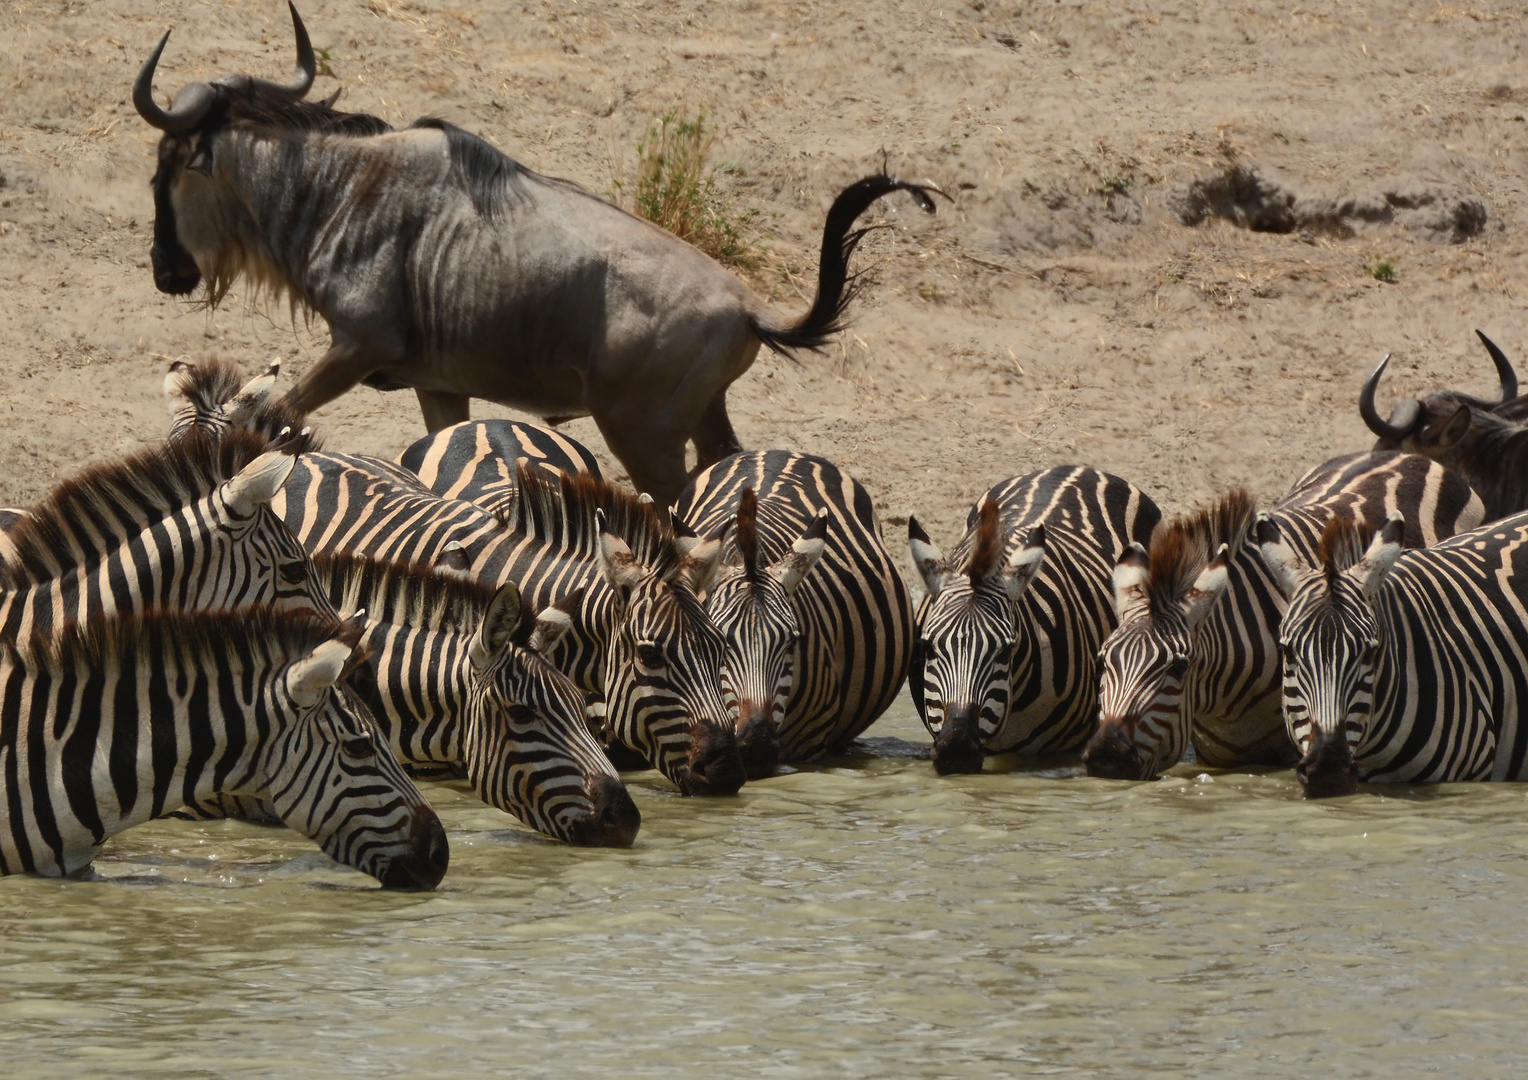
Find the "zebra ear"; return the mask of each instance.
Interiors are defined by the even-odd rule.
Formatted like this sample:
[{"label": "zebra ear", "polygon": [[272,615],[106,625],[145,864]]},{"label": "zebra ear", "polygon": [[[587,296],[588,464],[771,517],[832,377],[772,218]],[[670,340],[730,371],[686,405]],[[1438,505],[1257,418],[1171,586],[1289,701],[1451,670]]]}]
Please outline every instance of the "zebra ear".
[{"label": "zebra ear", "polygon": [[266,401],[274,387],[282,362],[277,358],[263,373],[245,383],[241,388],[224,406],[224,410],[230,421],[237,423],[242,421],[254,410]]},{"label": "zebra ear", "polygon": [[672,578],[681,581],[697,594],[703,593],[710,584],[719,566],[723,546],[720,538],[714,538],[696,543],[681,561]]},{"label": "zebra ear", "polygon": [[1131,542],[1120,555],[1113,572],[1113,588],[1116,613],[1120,626],[1145,616],[1149,611],[1149,602],[1146,582],[1149,568],[1149,557],[1143,545],[1138,542]]},{"label": "zebra ear", "polygon": [[1001,573],[1002,584],[1011,601],[1016,603],[1027,587],[1043,566],[1045,551],[1045,533],[1043,524],[1038,524],[1031,529],[1023,544],[1011,556]]},{"label": "zebra ear", "polygon": [[675,536],[674,546],[682,558],[688,555],[701,541],[699,536],[683,517],[678,514],[677,505],[670,508],[670,517],[672,530]]},{"label": "zebra ear", "polygon": [[912,560],[923,579],[931,600],[936,599],[951,576],[948,570],[944,554],[931,540],[926,532],[913,516],[908,517],[909,548]]},{"label": "zebra ear", "polygon": [[606,530],[603,511],[596,510],[596,528],[599,533],[597,560],[602,574],[624,604],[630,593],[642,580],[645,570],[633,555],[624,541]]},{"label": "zebra ear", "polygon": [[1199,574],[1189,592],[1182,602],[1182,608],[1190,632],[1197,628],[1226,589],[1229,581],[1228,568],[1228,545],[1223,543],[1205,569]]},{"label": "zebra ear", "polygon": [[1286,600],[1293,594],[1298,579],[1300,567],[1298,558],[1290,547],[1283,542],[1278,526],[1265,511],[1259,514],[1254,525],[1254,535],[1259,547],[1260,555],[1276,586]]},{"label": "zebra ear", "polygon": [[828,516],[827,508],[821,508],[814,519],[793,544],[791,554],[784,556],[769,567],[767,572],[779,582],[788,595],[792,593],[803,578],[815,567],[824,551]]},{"label": "zebra ear", "polygon": [[175,360],[164,378],[163,390],[171,416],[179,416],[184,409],[195,409],[195,403],[190,400],[190,394],[197,375],[197,370],[194,365],[184,360]]},{"label": "zebra ear", "polygon": [[497,589],[485,612],[483,618],[468,647],[468,659],[475,671],[481,672],[489,668],[509,641],[521,613],[521,598],[519,588],[512,582],[506,582]]},{"label": "zebra ear", "polygon": [[434,557],[432,564],[435,568],[451,572],[456,575],[467,577],[471,577],[471,560],[465,547],[458,541],[452,540]]},{"label": "zebra ear", "polygon": [[1360,584],[1366,600],[1373,603],[1383,582],[1401,553],[1404,530],[1404,519],[1399,513],[1393,513],[1376,535],[1361,561],[1346,572]]},{"label": "zebra ear", "polygon": [[323,643],[306,656],[289,667],[286,674],[286,686],[289,696],[298,707],[306,710],[316,707],[343,672],[353,652],[353,644],[338,638]]},{"label": "zebra ear", "polygon": [[544,656],[571,629],[573,621],[571,614],[555,605],[542,611],[534,620],[527,642],[530,649]]},{"label": "zebra ear", "polygon": [[271,451],[261,455],[223,485],[222,494],[225,505],[238,517],[251,517],[260,505],[268,504],[282,488],[295,466],[295,456],[278,451]]}]

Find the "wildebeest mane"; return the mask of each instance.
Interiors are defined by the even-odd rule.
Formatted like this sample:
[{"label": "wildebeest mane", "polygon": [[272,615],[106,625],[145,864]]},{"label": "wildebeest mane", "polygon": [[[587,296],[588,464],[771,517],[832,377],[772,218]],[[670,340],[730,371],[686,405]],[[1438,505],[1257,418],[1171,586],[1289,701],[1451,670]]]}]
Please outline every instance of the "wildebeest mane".
[{"label": "wildebeest mane", "polygon": [[385,121],[370,114],[345,112],[332,108],[340,92],[319,100],[291,100],[256,84],[235,87],[221,86],[223,100],[204,123],[227,123],[282,132],[309,132],[363,137],[385,134],[395,129]]},{"label": "wildebeest mane", "polygon": [[515,463],[517,492],[495,512],[506,529],[536,537],[552,548],[589,555],[598,550],[599,535],[595,522],[595,511],[604,511],[605,529],[623,540],[640,563],[664,577],[677,568],[681,559],[672,528],[662,521],[654,505],[641,499],[636,493],[589,474],[553,473],[522,459]]},{"label": "wildebeest mane", "polygon": [[1256,509],[1255,501],[1247,489],[1237,488],[1228,492],[1217,502],[1177,519],[1152,537],[1146,586],[1148,602],[1153,615],[1160,615],[1183,600],[1222,544],[1229,545],[1228,556],[1233,557],[1248,534]]},{"label": "wildebeest mane", "polygon": [[[62,482],[9,533],[16,552],[0,570],[0,587],[27,588],[109,555],[118,546],[113,540],[128,541],[154,523],[205,497],[271,447],[268,440],[253,432],[229,431],[216,439],[196,427],[165,445],[137,453],[125,459],[96,465]],[[92,545],[86,538],[89,533],[105,534],[107,551]]]},{"label": "wildebeest mane", "polygon": [[535,175],[487,141],[439,118],[426,117],[415,121],[411,128],[440,130],[446,137],[453,173],[466,190],[478,215],[495,221],[516,199],[524,197],[525,178]]}]

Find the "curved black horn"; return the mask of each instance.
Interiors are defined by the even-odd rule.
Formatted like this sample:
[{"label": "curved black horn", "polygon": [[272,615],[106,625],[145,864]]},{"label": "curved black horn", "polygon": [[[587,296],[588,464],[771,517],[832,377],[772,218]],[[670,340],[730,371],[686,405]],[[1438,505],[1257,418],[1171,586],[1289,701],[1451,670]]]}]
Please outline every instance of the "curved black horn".
[{"label": "curved black horn", "polygon": [[1382,438],[1399,442],[1411,433],[1412,428],[1420,417],[1420,410],[1411,402],[1413,408],[1402,414],[1407,422],[1400,425],[1393,425],[1381,419],[1375,407],[1375,394],[1380,380],[1391,358],[1391,354],[1387,354],[1365,382],[1360,394],[1359,407],[1362,418],[1371,431]]},{"label": "curved black horn", "polygon": [[167,31],[141,70],[134,84],[133,99],[136,109],[144,120],[157,129],[170,133],[178,133],[190,130],[200,123],[217,98],[212,88],[202,83],[194,83],[187,86],[177,98],[177,104],[168,110],[161,108],[153,99],[153,81],[158,62],[171,32]]},{"label": "curved black horn", "polygon": [[296,70],[292,82],[284,84],[257,78],[251,78],[250,85],[296,100],[302,99],[312,86],[316,73],[316,60],[309,36],[294,3],[289,0],[289,8],[292,18],[297,50]]},{"label": "curved black horn", "polygon": [[1494,344],[1484,333],[1477,329],[1476,334],[1491,356],[1499,377],[1502,393],[1500,404],[1504,404],[1517,396],[1518,390],[1517,377],[1511,363],[1499,347]]}]

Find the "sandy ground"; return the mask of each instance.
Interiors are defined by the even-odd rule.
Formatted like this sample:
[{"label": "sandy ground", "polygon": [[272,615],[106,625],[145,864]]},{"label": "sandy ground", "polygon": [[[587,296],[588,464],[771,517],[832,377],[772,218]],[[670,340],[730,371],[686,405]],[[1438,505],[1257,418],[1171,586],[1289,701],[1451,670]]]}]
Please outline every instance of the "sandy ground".
[{"label": "sandy ground", "polygon": [[[1493,371],[1470,331],[1481,326],[1514,356],[1525,345],[1522,157],[1528,142],[1524,12],[1420,3],[966,2],[853,4],[598,0],[492,3],[306,0],[301,10],[330,71],[314,89],[398,124],[433,113],[481,134],[530,166],[605,192],[654,118],[677,106],[705,107],[721,127],[727,191],[763,221],[772,258],[753,282],[786,311],[805,308],[823,215],[840,186],[887,163],[894,174],[934,179],[956,197],[929,220],[902,197],[883,202],[858,264],[876,268],[840,343],[798,365],[766,353],[729,395],[746,446],[799,448],[834,459],[869,485],[897,551],[911,511],[949,544],[971,499],[1000,478],[1054,463],[1087,462],[1138,482],[1171,514],[1235,482],[1272,498],[1309,464],[1371,444],[1353,405],[1361,378],[1387,350],[1398,354],[1388,393],[1445,385],[1489,390]],[[285,6],[277,0],[5,0],[0,9],[0,504],[26,505],[71,471],[163,437],[162,377],[171,358],[221,356],[253,368],[279,355],[295,376],[322,353],[327,335],[235,296],[213,315],[156,292],[148,270],[155,136],[128,101],[134,74],[164,28],[175,27],[158,79],[162,97],[188,81],[242,70],[278,78],[290,70],[292,47]],[[394,456],[423,429],[412,394],[358,389],[315,416],[331,448]],[[1238,203],[1224,177],[1256,175],[1264,194]],[[1240,214],[1290,231],[1256,233],[1231,222]],[[590,421],[567,428],[606,455]],[[1377,259],[1394,265],[1393,284],[1370,276]]]}]

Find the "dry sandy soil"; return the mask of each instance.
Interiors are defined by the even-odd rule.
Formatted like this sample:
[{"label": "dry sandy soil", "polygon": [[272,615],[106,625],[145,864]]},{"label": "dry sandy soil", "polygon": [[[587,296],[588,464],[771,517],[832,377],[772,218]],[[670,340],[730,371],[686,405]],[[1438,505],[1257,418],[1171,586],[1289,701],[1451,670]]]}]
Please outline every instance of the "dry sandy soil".
[{"label": "dry sandy soil", "polygon": [[[1137,481],[1171,514],[1235,482],[1273,498],[1307,465],[1371,444],[1353,405],[1361,378],[1386,350],[1398,354],[1387,394],[1443,385],[1489,390],[1493,371],[1470,331],[1481,326],[1513,355],[1528,341],[1522,304],[1528,97],[1524,12],[1420,3],[883,1],[873,4],[608,0],[464,3],[459,0],[305,0],[302,13],[329,66],[315,89],[398,124],[433,113],[479,133],[530,166],[606,192],[652,119],[677,106],[706,107],[721,127],[727,192],[764,222],[771,259],[753,282],[786,311],[805,308],[823,215],[839,187],[887,162],[893,174],[934,179],[956,197],[930,220],[899,196],[871,213],[889,226],[865,244],[858,265],[876,268],[840,343],[796,365],[766,352],[729,395],[746,446],[799,448],[833,458],[869,485],[897,550],[910,511],[948,544],[971,500],[997,479],[1053,463],[1087,462]],[[3,0],[0,4],[0,418],[0,504],[25,505],[84,463],[123,454],[164,434],[161,380],[171,358],[222,356],[252,369],[279,355],[295,376],[322,353],[326,335],[234,296],[214,314],[155,292],[148,266],[155,136],[128,101],[134,74],[165,27],[175,28],[158,80],[162,97],[189,81],[237,71],[284,77],[293,57],[286,6],[276,0]],[[315,416],[331,447],[394,457],[423,430],[412,394],[358,389]],[[605,454],[591,422],[568,428]],[[1370,275],[1378,259],[1394,265],[1394,283]]]}]

